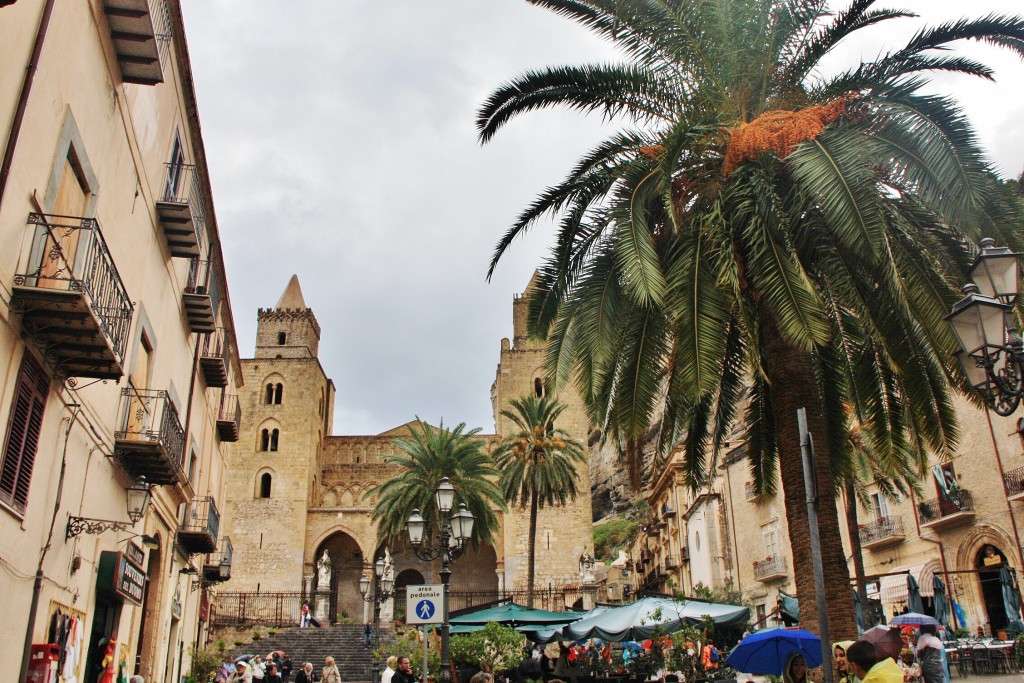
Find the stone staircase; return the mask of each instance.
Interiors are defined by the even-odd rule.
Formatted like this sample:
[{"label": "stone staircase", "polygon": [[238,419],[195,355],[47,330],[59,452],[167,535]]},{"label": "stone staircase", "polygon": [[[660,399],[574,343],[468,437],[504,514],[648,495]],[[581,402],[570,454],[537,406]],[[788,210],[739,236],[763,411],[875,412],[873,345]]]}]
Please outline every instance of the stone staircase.
[{"label": "stone staircase", "polygon": [[[231,653],[233,658],[243,654],[259,654],[264,657],[268,652],[282,650],[288,654],[293,664],[292,681],[304,662],[311,662],[319,680],[326,656],[333,656],[339,669],[342,682],[369,682],[373,680],[373,667],[372,649],[363,648],[363,624],[341,624],[341,625],[302,629],[290,628],[278,631],[275,635],[238,648]],[[395,640],[393,630],[380,628],[380,642],[382,646]]]}]

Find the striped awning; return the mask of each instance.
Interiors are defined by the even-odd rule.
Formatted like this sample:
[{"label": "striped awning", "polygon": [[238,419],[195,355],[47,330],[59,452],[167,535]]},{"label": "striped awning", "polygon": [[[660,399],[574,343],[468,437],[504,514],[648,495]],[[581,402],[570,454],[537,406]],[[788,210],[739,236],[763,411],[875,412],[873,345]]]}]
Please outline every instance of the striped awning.
[{"label": "striped awning", "polygon": [[898,568],[891,571],[903,573],[880,577],[880,599],[883,604],[890,604],[908,601],[907,574],[912,574],[918,582],[920,589],[920,596],[925,597],[932,597],[934,593],[933,579],[934,573],[942,568],[937,560],[931,560],[927,562],[905,567]]}]

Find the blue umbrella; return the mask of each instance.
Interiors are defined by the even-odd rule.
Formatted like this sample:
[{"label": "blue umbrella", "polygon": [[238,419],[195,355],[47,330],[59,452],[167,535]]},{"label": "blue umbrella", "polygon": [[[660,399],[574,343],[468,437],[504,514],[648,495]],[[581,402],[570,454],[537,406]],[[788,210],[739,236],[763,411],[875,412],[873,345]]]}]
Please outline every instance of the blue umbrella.
[{"label": "blue umbrella", "polygon": [[939,621],[927,615],[913,612],[909,612],[895,617],[890,621],[890,625],[914,625],[918,626],[923,625],[939,625]]},{"label": "blue umbrella", "polygon": [[820,666],[822,662],[822,651],[820,638],[812,633],[801,629],[773,628],[763,629],[744,638],[731,652],[727,658],[727,664],[744,673],[764,675],[781,675],[788,656],[793,653],[802,654],[809,668]]}]

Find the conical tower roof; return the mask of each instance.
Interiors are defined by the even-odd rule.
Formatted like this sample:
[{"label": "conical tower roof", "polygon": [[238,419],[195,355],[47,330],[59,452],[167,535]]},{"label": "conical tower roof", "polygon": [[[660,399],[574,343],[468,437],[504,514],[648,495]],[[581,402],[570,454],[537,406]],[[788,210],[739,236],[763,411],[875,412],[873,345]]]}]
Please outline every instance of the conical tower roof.
[{"label": "conical tower roof", "polygon": [[293,274],[279,300],[276,305],[275,309],[282,309],[305,310],[307,307],[302,292],[297,275]]}]

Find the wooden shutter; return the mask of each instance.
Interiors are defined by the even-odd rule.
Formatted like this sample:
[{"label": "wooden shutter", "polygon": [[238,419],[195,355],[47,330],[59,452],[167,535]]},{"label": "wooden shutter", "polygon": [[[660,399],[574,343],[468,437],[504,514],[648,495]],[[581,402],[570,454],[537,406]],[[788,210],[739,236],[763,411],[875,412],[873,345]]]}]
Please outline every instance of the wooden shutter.
[{"label": "wooden shutter", "polygon": [[49,386],[49,379],[36,361],[27,352],[23,359],[17,380],[0,472],[0,499],[23,513],[27,505],[29,489]]}]

